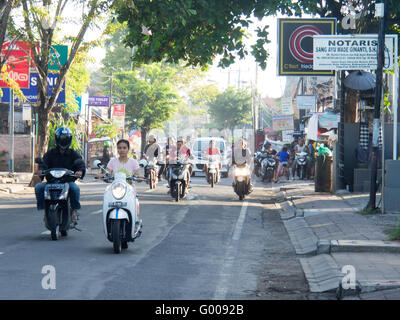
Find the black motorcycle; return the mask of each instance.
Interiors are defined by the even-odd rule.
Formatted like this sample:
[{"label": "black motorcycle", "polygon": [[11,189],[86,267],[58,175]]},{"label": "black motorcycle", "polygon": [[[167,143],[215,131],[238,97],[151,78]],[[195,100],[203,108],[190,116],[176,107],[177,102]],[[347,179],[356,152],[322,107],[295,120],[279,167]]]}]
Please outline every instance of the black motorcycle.
[{"label": "black motorcycle", "polygon": [[186,196],[188,192],[189,188],[190,174],[189,170],[190,164],[184,159],[178,160],[174,164],[170,164],[169,182],[170,192],[171,196],[178,202],[178,201]]},{"label": "black motorcycle", "polygon": [[[52,168],[43,171],[41,177],[46,177],[46,183],[44,191],[45,209],[45,218],[44,220],[46,228],[51,231],[51,240],[58,240],[59,234],[66,236],[70,226],[70,217],[71,211],[69,193],[69,186],[68,182],[73,182],[77,180],[73,171],[63,168]],[[74,167],[79,167],[84,163],[82,159],[79,159],[74,162]],[[44,162],[41,158],[38,158],[34,161],[39,164]],[[81,180],[83,178],[86,172],[84,170]]]}]

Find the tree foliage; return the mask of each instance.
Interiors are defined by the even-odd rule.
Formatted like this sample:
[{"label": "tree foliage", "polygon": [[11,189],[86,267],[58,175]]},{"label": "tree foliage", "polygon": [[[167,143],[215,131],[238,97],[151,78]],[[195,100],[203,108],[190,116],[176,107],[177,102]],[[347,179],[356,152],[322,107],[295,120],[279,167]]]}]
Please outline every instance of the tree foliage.
[{"label": "tree foliage", "polygon": [[169,120],[177,110],[177,105],[180,99],[177,93],[177,89],[175,81],[176,69],[160,63],[155,63],[150,65],[143,65],[141,69],[133,71],[127,71],[121,72],[115,75],[115,80],[114,93],[126,106],[126,119],[130,126],[140,127],[142,132],[142,141],[146,142],[146,135],[152,129],[161,128],[164,121]]},{"label": "tree foliage", "polygon": [[209,113],[211,117],[212,123],[211,125],[220,130],[228,128],[228,129],[232,129],[236,127],[240,127],[251,123],[252,117],[252,105],[251,100],[252,98],[250,93],[244,89],[237,89],[233,87],[229,87],[224,91],[216,96],[215,100],[208,104],[209,109]]}]

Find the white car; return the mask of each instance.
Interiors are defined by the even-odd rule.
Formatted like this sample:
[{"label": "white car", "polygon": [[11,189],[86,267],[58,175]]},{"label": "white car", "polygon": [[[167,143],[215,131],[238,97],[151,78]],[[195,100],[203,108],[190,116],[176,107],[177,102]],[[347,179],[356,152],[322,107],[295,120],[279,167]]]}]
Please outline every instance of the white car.
[{"label": "white car", "polygon": [[203,137],[199,138],[196,138],[191,149],[191,153],[193,157],[192,164],[192,175],[194,176],[198,174],[204,175],[204,164],[209,162],[205,155],[206,151],[209,146],[210,140],[214,140],[216,144],[216,147],[218,147],[222,156],[221,160],[222,164],[221,173],[222,177],[226,178],[228,175],[230,163],[227,150],[227,146],[226,142],[223,138],[219,137]]}]

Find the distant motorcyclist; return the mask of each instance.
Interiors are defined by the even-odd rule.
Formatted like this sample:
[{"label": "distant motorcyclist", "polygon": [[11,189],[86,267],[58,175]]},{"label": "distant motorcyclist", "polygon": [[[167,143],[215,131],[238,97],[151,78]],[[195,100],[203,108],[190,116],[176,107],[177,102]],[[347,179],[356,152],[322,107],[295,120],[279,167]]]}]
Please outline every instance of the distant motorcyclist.
[{"label": "distant motorcyclist", "polygon": [[[205,152],[206,158],[208,158],[208,156],[217,155],[219,160],[220,160],[222,156],[221,155],[220,150],[217,146],[216,148],[215,140],[211,139],[209,143],[209,147]],[[208,169],[207,163],[205,163],[204,166],[204,172],[207,173]],[[219,170],[221,170],[222,166],[222,165],[221,161],[218,161],[219,165]]]},{"label": "distant motorcyclist", "polygon": [[298,140],[298,144],[294,146],[293,153],[294,151],[295,160],[294,158],[294,163],[292,167],[293,179],[294,179],[297,168],[296,153],[299,153],[304,152],[308,154],[308,152],[307,148],[304,143],[304,139],[303,138],[299,138]]},{"label": "distant motorcyclist", "polygon": [[[170,146],[169,149],[169,161],[168,159],[169,169],[167,170],[171,171],[172,167],[170,166],[176,164],[178,160],[186,159],[187,160],[187,164],[190,164],[190,159],[192,158],[191,154],[191,150],[185,145],[185,141],[183,137],[178,137],[177,141],[176,148]],[[192,168],[190,165],[188,169],[191,177],[192,174]],[[187,185],[191,184],[190,183],[190,179],[189,177],[189,181],[186,181]],[[172,172],[169,172],[169,177],[171,176],[170,173]],[[170,192],[169,190],[168,193]]]},{"label": "distant motorcyclist", "polygon": [[[247,147],[246,142],[242,137],[239,142],[239,146],[234,147],[234,152],[233,163],[237,165],[243,165],[245,162],[250,168],[252,165],[252,157],[251,152]],[[253,192],[253,187],[251,179],[251,177],[249,177],[249,193]]]},{"label": "distant motorcyclist", "polygon": [[[156,141],[156,138],[152,135],[150,135],[148,139],[148,143],[145,147],[143,156],[147,159],[148,162],[154,162],[154,164],[157,164],[157,161],[160,156],[161,158],[161,149],[159,145]],[[158,179],[161,180],[161,176],[165,168],[165,164],[162,164],[158,173]],[[147,177],[147,172],[146,175]]]},{"label": "distant motorcyclist", "polygon": [[[66,127],[60,127],[55,132],[55,139],[56,147],[49,150],[43,155],[43,161],[39,165],[37,175],[41,176],[43,170],[54,168],[64,168],[75,172],[75,177],[80,178],[83,176],[86,170],[84,163],[78,167],[75,167],[74,162],[77,160],[83,158],[74,150],[69,148],[72,141],[72,133],[70,129]],[[81,207],[79,200],[80,198],[80,188],[73,182],[69,182],[69,190],[71,210],[71,220],[73,225],[77,224],[78,216],[78,211]],[[37,201],[37,210],[44,210],[44,192],[46,183],[40,183],[35,186],[35,193]]]}]

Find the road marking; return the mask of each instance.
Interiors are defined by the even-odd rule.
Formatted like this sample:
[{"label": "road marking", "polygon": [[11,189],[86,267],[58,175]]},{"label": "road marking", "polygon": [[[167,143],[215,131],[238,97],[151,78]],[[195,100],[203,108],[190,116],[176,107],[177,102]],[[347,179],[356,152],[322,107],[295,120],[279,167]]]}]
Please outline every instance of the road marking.
[{"label": "road marking", "polygon": [[248,202],[244,202],[241,209],[239,217],[236,223],[232,238],[225,255],[223,265],[219,273],[219,280],[217,284],[216,289],[214,293],[214,300],[225,300],[228,289],[230,282],[231,271],[235,260],[243,227],[247,212]]},{"label": "road marking", "polygon": [[3,255],[4,253],[5,252],[0,252],[0,255]]},{"label": "road marking", "polygon": [[52,233],[48,230],[45,231],[40,234],[45,235],[49,235]]},{"label": "road marking", "polygon": [[90,214],[93,215],[98,214],[103,212],[103,210],[101,209],[96,211],[95,211]]}]

